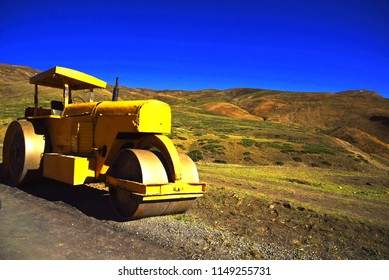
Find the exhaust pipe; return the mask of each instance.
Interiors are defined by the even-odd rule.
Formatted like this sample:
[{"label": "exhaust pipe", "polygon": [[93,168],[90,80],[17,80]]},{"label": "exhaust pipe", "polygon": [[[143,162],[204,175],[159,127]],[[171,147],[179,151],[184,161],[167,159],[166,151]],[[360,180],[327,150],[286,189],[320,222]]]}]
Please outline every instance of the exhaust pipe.
[{"label": "exhaust pipe", "polygon": [[116,81],[115,86],[113,90],[112,101],[117,101],[118,99],[119,92],[118,83],[119,77],[116,77]]}]

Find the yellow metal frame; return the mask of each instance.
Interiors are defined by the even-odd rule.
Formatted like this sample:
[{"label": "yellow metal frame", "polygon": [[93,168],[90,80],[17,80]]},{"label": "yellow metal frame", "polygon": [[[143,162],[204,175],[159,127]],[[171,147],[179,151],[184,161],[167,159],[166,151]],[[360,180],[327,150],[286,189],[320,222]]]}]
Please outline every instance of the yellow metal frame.
[{"label": "yellow metal frame", "polygon": [[95,177],[95,171],[93,170],[94,164],[93,160],[89,158],[58,154],[54,153],[46,153],[43,157],[44,164],[43,165],[43,173],[44,177],[52,179],[72,185],[81,185],[88,181],[89,177],[91,182]]},{"label": "yellow metal frame", "polygon": [[135,195],[142,196],[144,201],[175,199],[202,197],[206,189],[206,183],[186,183],[178,181],[173,183],[163,184],[148,184],[148,185],[132,181],[121,179],[115,178],[107,175],[105,182],[112,187],[126,190],[130,192]]},{"label": "yellow metal frame", "polygon": [[79,71],[63,67],[56,66],[48,70],[40,73],[30,78],[30,83],[32,84],[45,86],[63,89],[64,85],[68,85],[71,90],[91,89],[96,88],[105,88],[107,83],[97,78]]},{"label": "yellow metal frame", "polygon": [[35,85],[34,102],[34,116],[38,116],[38,85],[50,87],[63,89],[63,103],[64,107],[68,106],[71,100],[72,90],[79,90],[90,89],[90,101],[93,101],[93,89],[98,88],[105,88],[107,83],[97,78],[79,71],[63,67],[56,66],[48,70],[40,73],[30,78],[30,83]]}]

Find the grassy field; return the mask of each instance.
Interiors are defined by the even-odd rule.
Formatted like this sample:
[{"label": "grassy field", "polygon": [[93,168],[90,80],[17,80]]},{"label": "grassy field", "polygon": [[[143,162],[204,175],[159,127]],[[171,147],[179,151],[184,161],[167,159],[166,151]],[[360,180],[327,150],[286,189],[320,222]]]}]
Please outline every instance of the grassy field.
[{"label": "grassy field", "polygon": [[[235,104],[246,104],[247,112],[257,110],[249,106],[249,100],[259,102],[264,95],[274,98],[281,93],[274,91],[263,91],[260,96],[254,96],[255,90],[227,91],[221,92],[209,90],[195,92],[165,91],[161,92],[124,87],[120,89],[121,99],[159,98],[172,106],[173,128],[170,137],[180,152],[189,154],[197,164],[201,179],[209,184],[206,196],[197,200],[187,214],[174,216],[175,219],[184,219],[194,223],[202,222],[212,229],[225,231],[242,238],[253,244],[252,250],[242,253],[242,258],[255,259],[265,259],[275,257],[270,254],[256,249],[258,244],[270,244],[291,252],[290,258],[304,259],[389,259],[389,161],[385,156],[387,149],[381,155],[359,147],[358,143],[335,137],[325,128],[292,121],[298,108],[309,118],[309,109],[318,123],[323,123],[323,116],[312,108],[323,107],[326,114],[338,115],[340,106],[336,100],[314,102],[318,95],[310,94],[307,103],[303,103],[305,94],[291,94],[285,104],[294,104],[292,112],[281,114],[276,118],[272,114],[262,116],[269,120],[230,117],[217,106],[219,111],[211,111],[206,104],[228,102],[233,97]],[[25,107],[33,105],[33,87],[25,81],[16,79],[0,82],[0,144],[9,122],[23,115]],[[43,107],[51,100],[60,98],[61,93],[44,90],[40,100]],[[96,100],[110,100],[110,91],[96,91]],[[273,104],[283,108],[280,102],[261,103],[263,113],[270,112]],[[376,142],[385,149],[385,131]],[[381,115],[389,114],[383,106],[377,112]],[[333,117],[327,121],[335,122]]]},{"label": "grassy field", "polygon": [[208,182],[208,191],[204,198],[198,200],[194,208],[186,215],[196,221],[202,221],[215,229],[229,232],[252,243],[252,250],[245,252],[245,258],[274,258],[275,256],[254,248],[261,248],[260,244],[267,244],[289,252],[285,258],[304,259],[388,259],[389,240],[388,236],[389,222],[389,180],[387,174],[365,174],[360,172],[338,171],[306,167],[266,166],[258,166],[226,165],[210,163],[203,163],[198,166],[202,179]]}]

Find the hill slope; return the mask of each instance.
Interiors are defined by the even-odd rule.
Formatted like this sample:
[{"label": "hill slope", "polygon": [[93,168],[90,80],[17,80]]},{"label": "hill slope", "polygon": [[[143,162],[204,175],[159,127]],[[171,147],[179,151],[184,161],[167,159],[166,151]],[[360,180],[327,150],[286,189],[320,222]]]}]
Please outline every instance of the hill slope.
[{"label": "hill slope", "polygon": [[25,66],[18,66],[6,64],[1,64],[0,62],[0,83],[2,84],[24,82],[28,81],[30,77],[40,72],[41,71]]},{"label": "hill slope", "polygon": [[[330,167],[335,166],[354,169],[367,168],[359,165],[369,162],[376,167],[388,166],[389,159],[389,100],[367,90],[347,91],[335,94],[323,93],[288,92],[272,90],[239,88],[224,90],[202,90],[198,91],[166,90],[161,91],[120,86],[120,99],[126,100],[152,98],[167,102],[172,106],[173,116],[173,132],[171,136],[181,151],[192,155],[197,154],[200,160],[228,163],[271,165],[276,164],[281,165],[285,164]],[[0,104],[8,104],[1,109],[0,133],[1,139],[9,122],[23,114],[25,106],[32,103],[33,86],[28,83],[29,77],[40,71],[28,67],[0,64]],[[59,98],[61,91],[44,90],[39,99],[43,106],[47,105],[49,100]],[[113,86],[109,85],[107,89],[96,91],[95,96],[96,100],[109,100]]]},{"label": "hill slope", "polygon": [[150,98],[156,98],[167,102],[172,105],[190,107],[200,110],[205,114],[211,114],[238,119],[264,120],[269,123],[295,126],[333,136],[349,142],[365,152],[389,159],[389,100],[372,91],[364,90],[351,90],[334,94],[328,93],[317,93],[289,92],[269,90],[251,89],[210,90],[192,91],[155,91],[147,89],[135,89],[123,87],[120,94],[123,99]]}]

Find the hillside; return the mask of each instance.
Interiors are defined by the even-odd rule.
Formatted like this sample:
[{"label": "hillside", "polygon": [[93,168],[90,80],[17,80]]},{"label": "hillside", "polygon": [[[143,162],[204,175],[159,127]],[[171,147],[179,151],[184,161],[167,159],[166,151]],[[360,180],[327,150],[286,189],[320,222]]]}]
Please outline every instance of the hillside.
[{"label": "hillside", "polygon": [[17,66],[5,64],[0,64],[0,84],[5,85],[3,84],[16,83],[24,83],[29,80],[30,77],[40,72],[41,71],[25,66]]},{"label": "hillside", "polygon": [[[204,90],[196,91],[168,90],[160,91],[120,86],[120,98],[124,100],[154,98],[167,102],[172,106],[173,116],[173,132],[171,136],[181,151],[197,156],[196,160],[204,160],[209,162],[269,165],[281,165],[285,164],[330,167],[335,166],[355,170],[372,167],[387,168],[389,160],[389,101],[376,93],[367,90],[347,91],[335,94],[323,93],[288,92],[272,90],[239,88],[224,90]],[[0,64],[0,104],[8,104],[1,109],[0,124],[0,136],[1,140],[9,122],[23,114],[25,106],[32,103],[33,86],[28,83],[28,78],[39,71],[28,67]],[[62,92],[44,89],[40,97],[41,106],[47,105],[49,100],[58,98]],[[107,90],[98,90],[95,94],[96,100],[109,100],[113,86],[109,85]]]},{"label": "hillside", "polygon": [[[181,123],[179,129],[183,129],[187,122],[180,122],[180,115],[194,127],[209,120],[209,127],[205,130],[210,131],[215,130],[214,135],[218,136],[219,132],[228,130],[230,133],[248,136],[259,139],[272,130],[271,135],[266,135],[265,139],[271,139],[282,144],[294,146],[309,139],[316,144],[332,145],[328,141],[339,148],[344,147],[344,143],[340,144],[343,140],[355,148],[387,163],[389,159],[389,100],[382,97],[376,93],[366,90],[357,90],[335,93],[317,93],[287,92],[271,90],[245,89],[212,90],[190,91],[159,91],[121,87],[121,98],[126,99],[149,98],[156,98],[167,102],[177,109],[175,122]],[[247,126],[244,134],[241,130],[241,126]],[[190,122],[195,118],[199,118],[195,124]],[[250,132],[250,125],[255,129]],[[232,121],[235,125],[227,124]],[[280,133],[286,130],[290,132]]]}]

